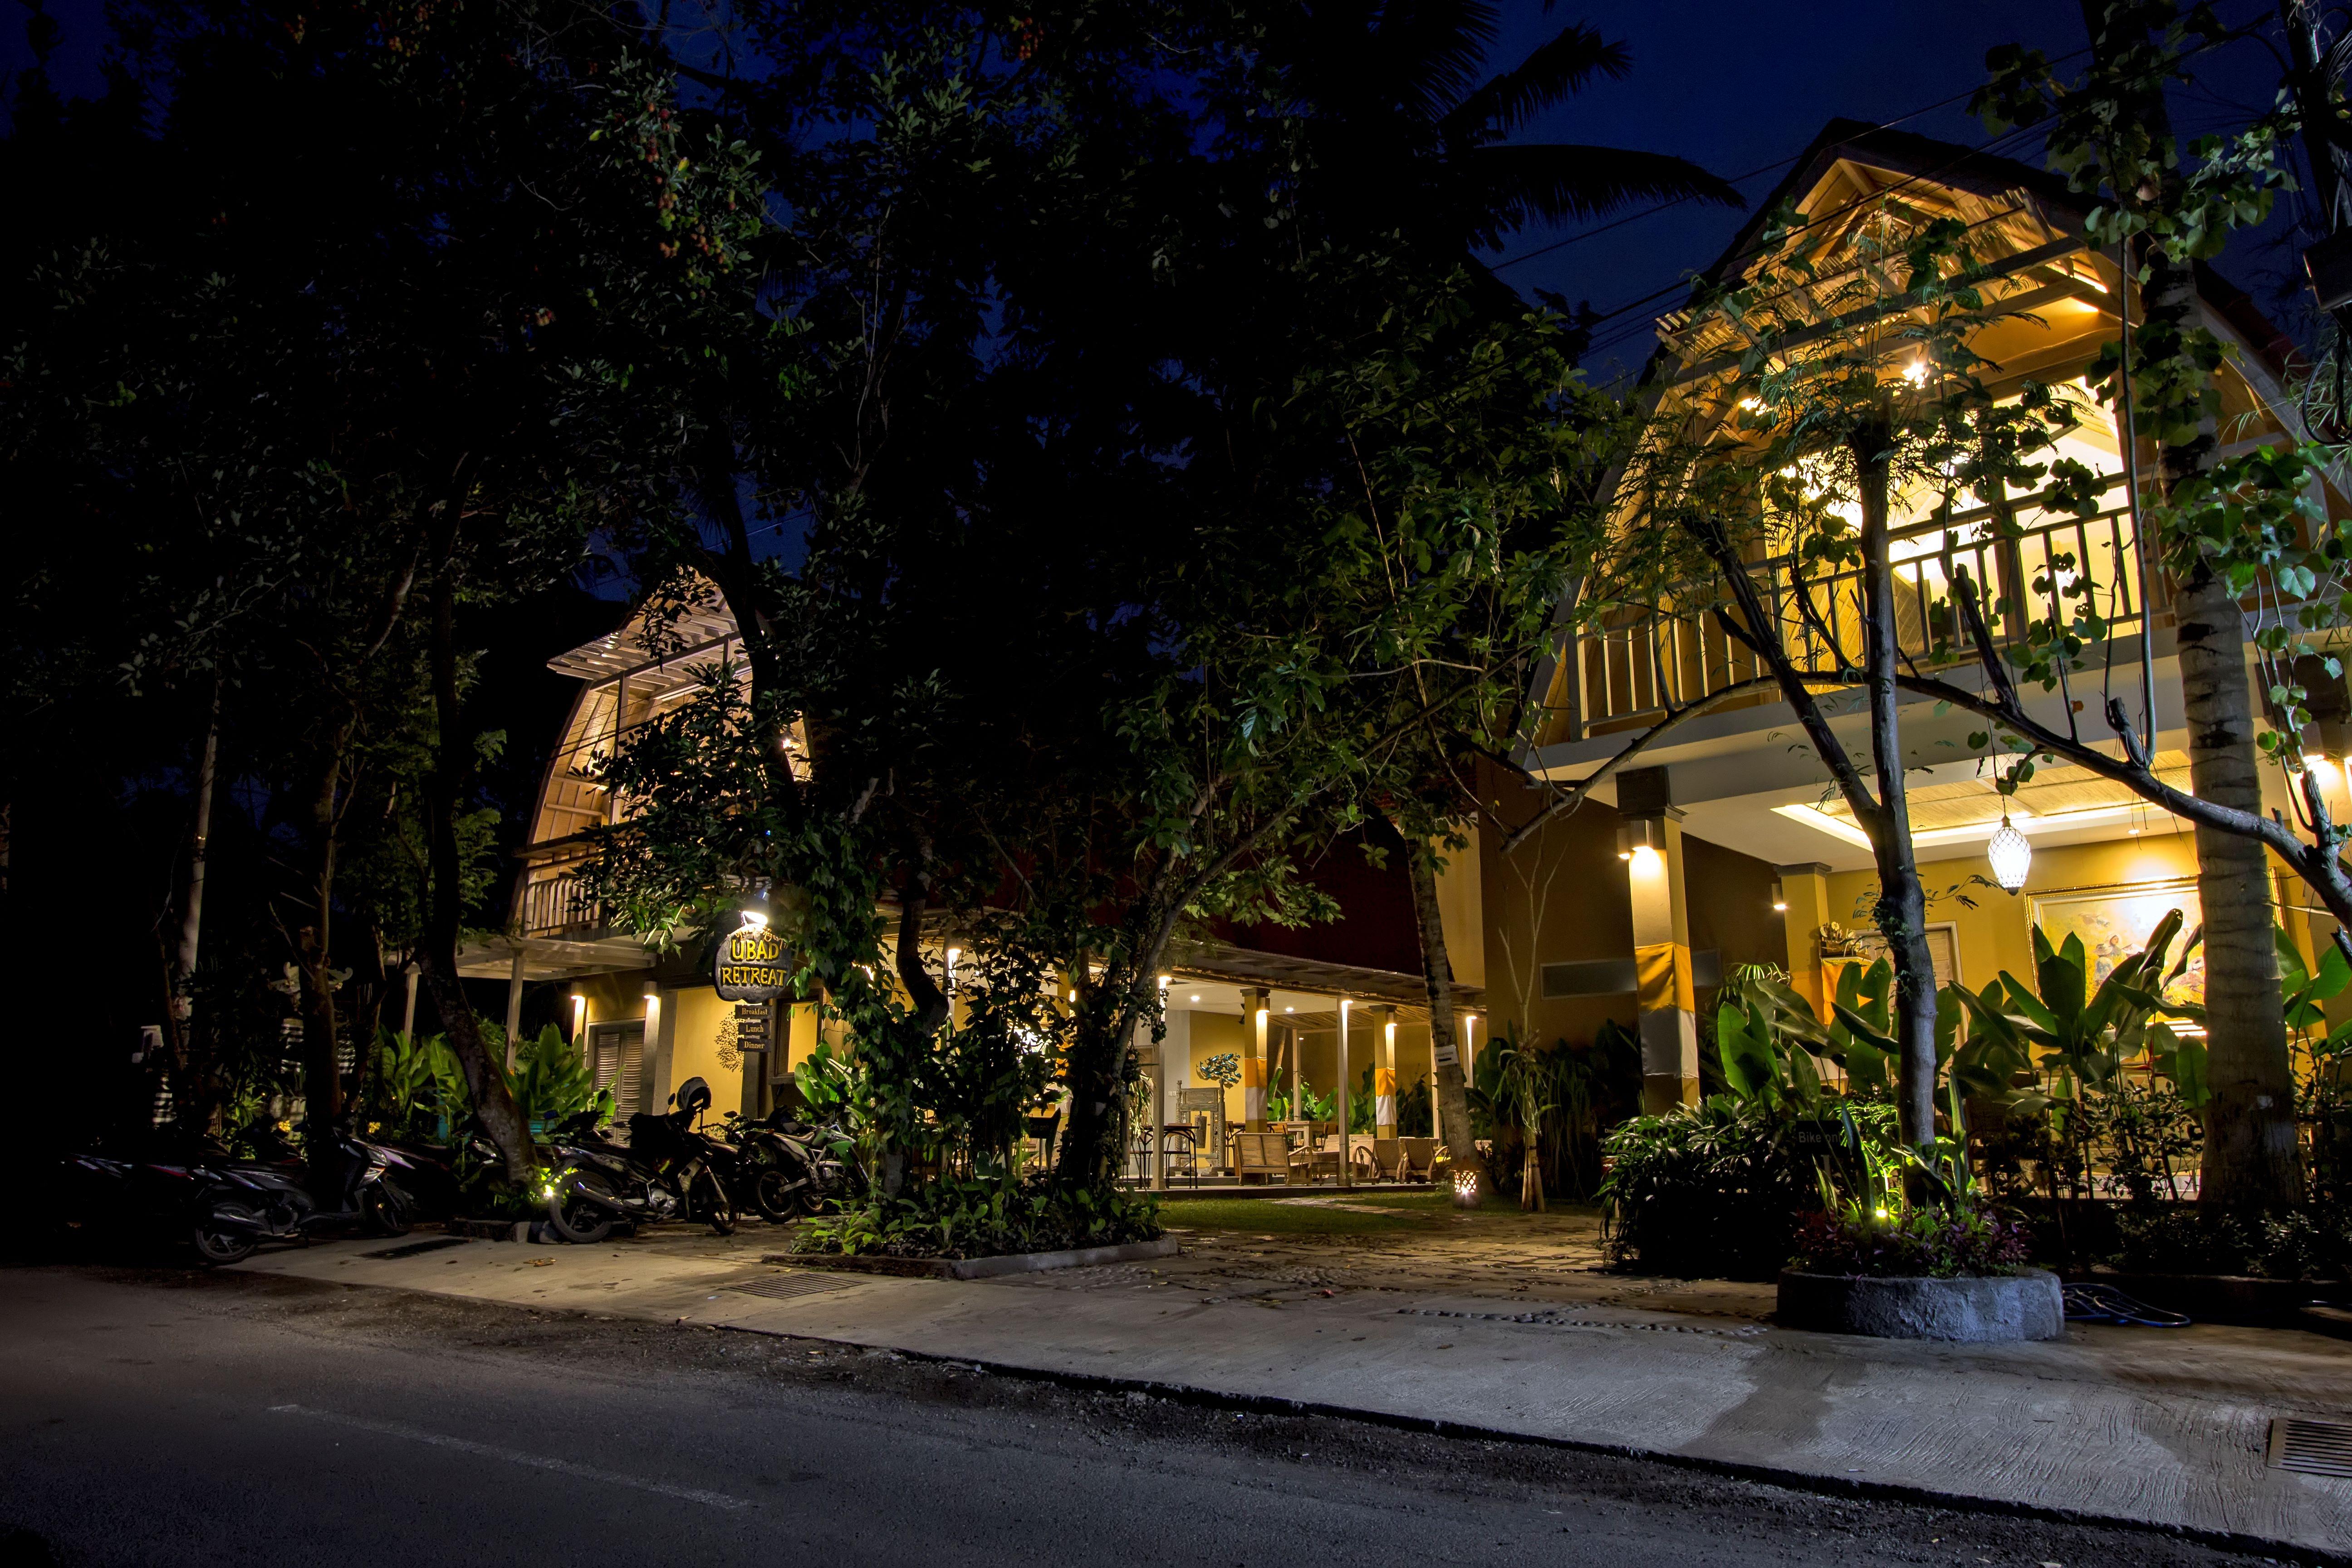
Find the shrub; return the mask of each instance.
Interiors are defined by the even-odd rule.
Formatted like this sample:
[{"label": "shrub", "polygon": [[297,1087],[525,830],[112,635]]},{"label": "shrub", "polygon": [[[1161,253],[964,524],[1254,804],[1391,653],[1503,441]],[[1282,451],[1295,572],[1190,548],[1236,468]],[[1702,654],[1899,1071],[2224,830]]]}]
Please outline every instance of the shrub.
[{"label": "shrub", "polygon": [[[1800,1118],[1761,1100],[1716,1095],[1694,1108],[1630,1120],[1609,1133],[1604,1145],[1612,1165],[1600,1193],[1612,1219],[1609,1247],[1613,1261],[1649,1272],[1757,1279],[1773,1279],[1790,1257],[1798,1221],[1822,1207],[1817,1160],[1837,1124]],[[1860,1134],[1882,1146],[1894,1142],[1895,1109],[1880,1101],[1845,1102]]]},{"label": "shrub", "polygon": [[1798,1226],[1790,1266],[1803,1272],[1843,1276],[1892,1277],[1986,1275],[2011,1272],[2029,1258],[2029,1236],[2023,1225],[1961,1208],[1924,1205],[1904,1212],[1880,1211],[1873,1215],[1811,1213],[1803,1216]]},{"label": "shrub", "polygon": [[2352,1224],[2339,1212],[2316,1206],[2239,1215],[2209,1215],[2189,1205],[2117,1213],[2116,1226],[2122,1245],[2114,1261],[2120,1268],[2134,1273],[2244,1275],[2281,1279],[2338,1282],[2352,1279]]},{"label": "shrub", "polygon": [[1156,1239],[1163,1233],[1156,1200],[1147,1195],[1055,1188],[1045,1179],[972,1179],[944,1176],[891,1198],[876,1194],[812,1221],[797,1245],[799,1251],[925,1258],[964,1258],[1111,1245]]}]

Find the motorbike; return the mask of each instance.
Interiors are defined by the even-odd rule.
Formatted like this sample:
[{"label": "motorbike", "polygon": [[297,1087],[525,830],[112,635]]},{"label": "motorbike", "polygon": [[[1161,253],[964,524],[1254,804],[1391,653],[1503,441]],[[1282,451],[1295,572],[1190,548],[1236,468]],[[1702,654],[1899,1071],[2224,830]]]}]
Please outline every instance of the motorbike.
[{"label": "motorbike", "polygon": [[777,1224],[816,1212],[826,1203],[850,1190],[852,1169],[835,1151],[847,1140],[833,1129],[803,1123],[781,1108],[765,1119],[749,1120],[729,1112],[723,1138],[742,1152],[748,1199],[765,1218]]},{"label": "motorbike", "polygon": [[388,1173],[394,1164],[389,1152],[338,1126],[328,1132],[334,1142],[337,1177],[331,1206],[322,1205],[307,1184],[305,1166],[282,1157],[292,1151],[264,1142],[264,1152],[280,1157],[252,1160],[208,1159],[142,1166],[163,1177],[189,1184],[187,1234],[200,1259],[209,1263],[235,1262],[250,1254],[260,1241],[300,1239],[324,1230],[352,1227],[385,1236],[404,1235],[412,1226],[415,1202]]},{"label": "motorbike", "polygon": [[721,1236],[733,1232],[737,1206],[710,1141],[695,1131],[695,1123],[712,1099],[707,1081],[698,1077],[688,1080],[669,1100],[676,1109],[663,1113],[642,1112],[630,1117],[628,1142],[619,1143],[595,1134],[593,1112],[585,1112],[555,1129],[554,1165],[541,1190],[551,1226],[568,1242],[589,1243],[604,1240],[616,1226],[675,1218],[701,1218]]}]

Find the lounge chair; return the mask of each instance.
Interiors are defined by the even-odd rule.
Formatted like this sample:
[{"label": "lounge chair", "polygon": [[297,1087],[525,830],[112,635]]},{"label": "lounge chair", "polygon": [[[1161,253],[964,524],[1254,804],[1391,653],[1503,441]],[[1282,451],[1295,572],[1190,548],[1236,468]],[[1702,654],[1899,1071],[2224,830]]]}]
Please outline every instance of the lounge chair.
[{"label": "lounge chair", "polygon": [[1427,1183],[1432,1180],[1442,1147],[1435,1138],[1404,1138],[1398,1140],[1402,1166],[1401,1179],[1407,1182]]}]

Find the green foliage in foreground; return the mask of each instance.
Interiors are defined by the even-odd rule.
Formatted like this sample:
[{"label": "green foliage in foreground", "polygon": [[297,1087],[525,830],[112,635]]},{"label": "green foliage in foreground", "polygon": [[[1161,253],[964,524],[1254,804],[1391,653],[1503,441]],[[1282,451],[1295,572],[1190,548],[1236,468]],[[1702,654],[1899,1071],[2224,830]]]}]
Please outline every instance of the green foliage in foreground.
[{"label": "green foliage in foreground", "polygon": [[1058,1188],[1043,1179],[941,1177],[890,1197],[877,1193],[813,1221],[798,1243],[797,1251],[920,1258],[967,1258],[1155,1240],[1163,1233],[1158,1202],[1149,1194]]},{"label": "green foliage in foreground", "polygon": [[[1796,1227],[1804,1215],[1822,1209],[1820,1163],[1845,1135],[1843,1121],[1790,1117],[1761,1100],[1718,1095],[1674,1115],[1636,1117],[1611,1131],[1603,1145],[1613,1164],[1600,1192],[1612,1223],[1607,1246],[1612,1261],[1650,1272],[1756,1279],[1773,1279],[1792,1255]],[[1846,1108],[1853,1127],[1865,1147],[1883,1155],[1898,1142],[1895,1106],[1882,1101],[1852,1101]]]}]

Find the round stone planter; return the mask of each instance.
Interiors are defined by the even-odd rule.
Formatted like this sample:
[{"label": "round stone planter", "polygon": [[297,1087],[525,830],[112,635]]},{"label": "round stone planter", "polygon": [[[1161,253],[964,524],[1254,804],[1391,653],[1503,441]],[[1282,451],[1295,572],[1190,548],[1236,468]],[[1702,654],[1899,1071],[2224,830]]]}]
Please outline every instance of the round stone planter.
[{"label": "round stone planter", "polygon": [[1806,1274],[1789,1269],[1779,1276],[1776,1320],[1784,1327],[1880,1337],[1973,1342],[2063,1339],[2064,1321],[2061,1285],[2054,1274],[2032,1269],[2013,1275],[1945,1279],[1924,1277],[1865,1278]]}]

